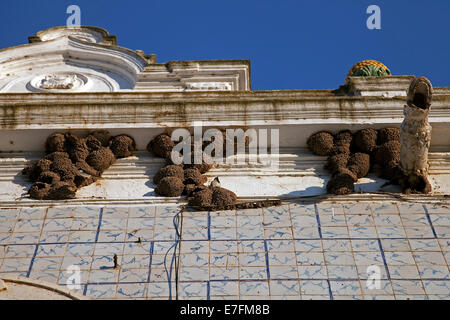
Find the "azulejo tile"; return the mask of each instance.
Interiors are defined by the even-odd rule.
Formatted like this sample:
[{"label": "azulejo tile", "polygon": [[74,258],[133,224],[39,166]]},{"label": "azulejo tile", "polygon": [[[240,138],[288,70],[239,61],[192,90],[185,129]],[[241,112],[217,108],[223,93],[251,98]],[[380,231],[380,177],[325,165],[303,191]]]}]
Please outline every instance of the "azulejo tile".
[{"label": "azulejo tile", "polygon": [[361,290],[359,281],[338,281],[330,280],[330,285],[333,296],[338,295],[361,295]]},{"label": "azulejo tile", "polygon": [[77,217],[73,219],[71,230],[76,231],[86,230],[95,231],[98,229],[99,218],[79,218]]},{"label": "azulejo tile", "polygon": [[[313,204],[304,204],[296,203],[294,204],[290,204],[289,209],[290,213],[292,217],[296,215],[315,215],[316,213],[315,205]],[[322,205],[324,204],[319,204],[320,209],[321,208],[330,208],[327,206]]]},{"label": "azulejo tile", "polygon": [[342,266],[334,265],[329,265],[328,267],[327,265],[328,275],[329,279],[357,279],[358,277],[356,266],[350,265],[340,265]]},{"label": "azulejo tile", "polygon": [[198,215],[194,216],[183,216],[183,228],[197,228],[195,227],[203,228],[207,228],[208,226],[208,217],[204,215]]},{"label": "azulejo tile", "polygon": [[262,226],[263,219],[262,216],[237,216],[237,227],[240,228],[261,228]]},{"label": "azulejo tile", "polygon": [[381,239],[406,238],[406,234],[402,226],[378,226],[376,227],[378,234],[378,235]]},{"label": "azulejo tile", "polygon": [[381,242],[383,251],[399,251],[411,251],[411,249],[409,243],[407,239],[381,239]]},{"label": "azulejo tile", "polygon": [[450,214],[443,214],[435,213],[437,214],[432,214],[430,215],[430,219],[433,225],[436,226],[450,226]]},{"label": "azulejo tile", "polygon": [[186,228],[188,229],[183,228],[183,232],[182,239],[185,240],[208,240],[208,229],[206,228]]},{"label": "azulejo tile", "polygon": [[319,219],[321,227],[343,227],[347,226],[347,222],[345,216],[343,215],[331,215],[328,214],[324,215],[320,215]]},{"label": "azulejo tile", "polygon": [[[318,223],[316,215],[315,214],[313,215],[296,215],[292,216],[292,226],[295,227],[317,227],[318,225]],[[288,226],[290,225],[289,223]]]},{"label": "azulejo tile", "polygon": [[127,207],[104,207],[102,213],[103,218],[106,219],[112,219],[116,218],[123,219],[127,219],[129,214],[129,212],[128,214],[129,208]]},{"label": "azulejo tile", "polygon": [[107,218],[103,217],[101,223],[101,230],[124,230],[126,227],[127,223],[127,219],[123,218]]},{"label": "azulejo tile", "polygon": [[15,233],[20,232],[38,232],[42,229],[43,221],[41,220],[20,220],[22,221],[17,221],[17,222],[14,227],[14,231]]},{"label": "azulejo tile", "polygon": [[408,238],[433,238],[434,236],[431,227],[406,227],[404,228]]},{"label": "azulejo tile", "polygon": [[287,252],[292,253],[294,250],[294,241],[292,240],[266,240],[267,250],[270,252]]},{"label": "azulejo tile", "polygon": [[37,280],[44,281],[50,283],[55,283],[55,285],[58,281],[59,275],[59,271],[53,270],[32,270],[30,273],[29,277],[33,279],[33,280]]},{"label": "azulejo tile", "polygon": [[147,284],[145,283],[139,283],[137,284],[118,284],[117,289],[117,298],[143,298],[146,296],[147,290]]},{"label": "azulejo tile", "polygon": [[[46,215],[47,209],[44,207],[40,208],[22,208],[20,211],[20,215],[18,210],[14,209],[13,211],[10,211],[10,217],[14,218],[18,216],[18,218],[26,220],[29,219],[44,219],[45,215]],[[2,216],[0,212],[0,214],[0,219]]]},{"label": "azulejo tile", "polygon": [[380,252],[354,252],[354,256],[355,262],[358,265],[383,265],[384,261],[382,256]]},{"label": "azulejo tile", "polygon": [[96,219],[98,220],[99,218],[101,207],[95,206],[91,207],[76,207],[74,210],[74,217],[77,218],[87,218]]},{"label": "azulejo tile", "polygon": [[118,255],[122,255],[124,247],[124,243],[97,243],[94,250],[94,255],[104,255],[113,256],[114,254]]},{"label": "azulejo tile", "polygon": [[141,269],[149,268],[150,262],[150,258],[152,258],[148,255],[136,255],[132,254],[134,255],[124,255],[122,258],[122,267],[125,268],[132,269],[136,268]]},{"label": "azulejo tile", "polygon": [[241,240],[247,240],[260,239],[264,239],[264,231],[262,227],[260,228],[238,228],[236,232],[237,232],[237,238]]},{"label": "azulejo tile", "polygon": [[278,280],[283,279],[298,279],[298,272],[297,267],[295,264],[294,266],[290,265],[285,265],[287,266],[270,266],[270,278]]},{"label": "azulejo tile", "polygon": [[117,285],[115,284],[103,284],[97,285],[93,284],[89,284],[88,286],[87,284],[86,294],[87,296],[99,299],[111,299],[115,297],[116,295],[116,289]]},{"label": "azulejo tile", "polygon": [[36,245],[10,245],[6,247],[5,254],[4,256],[7,258],[24,258],[31,257],[33,256],[36,249]]},{"label": "azulejo tile", "polygon": [[110,230],[112,231],[101,231],[99,232],[97,241],[100,242],[124,242],[125,238],[125,234],[126,235],[124,231],[114,230]]},{"label": "azulejo tile", "polygon": [[239,270],[239,279],[248,280],[259,280],[268,279],[267,267],[259,266],[257,267],[240,267]]},{"label": "azulejo tile", "polygon": [[294,240],[295,251],[298,252],[321,252],[323,251],[322,244],[322,240]]},{"label": "azulejo tile", "polygon": [[241,297],[244,296],[268,296],[269,294],[269,285],[267,281],[240,281],[240,293]]},{"label": "azulejo tile", "polygon": [[[197,253],[206,253],[210,252],[216,254],[223,253],[238,253],[238,245],[241,244],[241,248],[245,248],[246,244],[251,243],[251,249],[250,247],[251,252],[256,251],[253,249],[254,241],[247,241],[239,242],[231,240],[215,240],[213,241],[193,241],[185,242],[187,241],[182,242],[181,248],[181,252],[187,252],[189,251]],[[239,252],[244,252],[244,250],[240,248]]]},{"label": "azulejo tile", "polygon": [[378,252],[380,249],[379,244],[377,239],[357,239],[359,240],[352,239],[351,242],[352,248],[354,252]]},{"label": "azulejo tile", "polygon": [[[21,209],[10,209],[0,208],[0,220],[6,220],[11,219],[9,220],[14,220],[19,217],[19,216]],[[28,216],[26,216],[23,218],[30,219],[30,217]]]},{"label": "azulejo tile", "polygon": [[210,254],[209,257],[209,265],[212,267],[224,267],[226,268],[231,267],[235,267],[239,266],[239,263],[238,254],[232,253],[217,253],[215,254]]},{"label": "azulejo tile", "polygon": [[54,219],[69,218],[73,218],[75,209],[74,207],[49,207],[47,211],[46,218],[47,219]]},{"label": "azulejo tile", "polygon": [[180,270],[180,280],[183,281],[208,281],[209,279],[209,269],[206,265],[206,267],[182,267]]},{"label": "azulejo tile", "polygon": [[401,280],[402,279],[420,279],[420,277],[418,269],[416,265],[389,265],[388,267],[391,279]]},{"label": "azulejo tile", "polygon": [[328,297],[329,299],[329,288],[328,281],[324,280],[300,280],[300,288],[302,296],[307,295],[324,295]]},{"label": "azulejo tile", "polygon": [[445,239],[450,239],[450,226],[435,226],[434,228],[436,232],[438,238]]},{"label": "azulejo tile", "polygon": [[429,226],[429,222],[425,214],[416,214],[412,215],[408,214],[402,214],[401,216],[402,222],[405,227],[422,227]]},{"label": "azulejo tile", "polygon": [[295,239],[318,239],[319,237],[318,227],[293,227],[293,235]]},{"label": "azulejo tile", "polygon": [[449,268],[447,266],[439,265],[429,266],[423,265],[419,265],[418,267],[420,275],[422,279],[445,279],[449,280],[450,278]]},{"label": "azulejo tile", "polygon": [[148,268],[144,269],[127,269],[122,267],[120,270],[119,278],[119,282],[147,282],[149,275],[149,270]]},{"label": "azulejo tile", "polygon": [[425,213],[425,211],[423,205],[419,203],[400,202],[396,204],[401,214],[421,214]]},{"label": "azulejo tile", "polygon": [[16,220],[2,219],[0,219],[0,232],[4,233],[8,233],[14,230],[15,224],[16,224]]},{"label": "azulejo tile", "polygon": [[373,214],[397,214],[398,212],[398,208],[396,204],[397,203],[378,202],[380,203],[373,203],[370,205],[372,210]]},{"label": "azulejo tile", "polygon": [[269,240],[278,239],[293,239],[293,235],[292,230],[291,228],[269,228],[264,230],[265,239]]},{"label": "azulejo tile", "polygon": [[60,257],[64,256],[67,245],[67,244],[46,244],[42,245],[39,245],[35,255],[38,257],[53,257],[57,256]]},{"label": "azulejo tile", "polygon": [[345,214],[349,215],[358,214],[371,214],[371,208],[369,204],[359,203],[354,202],[356,203],[344,203],[343,206]]},{"label": "azulejo tile", "polygon": [[344,213],[344,211],[342,205],[338,204],[336,204],[323,202],[317,204],[317,210],[319,214],[320,215],[324,214],[325,215],[343,215]]},{"label": "azulejo tile", "polygon": [[8,272],[27,272],[29,269],[32,258],[30,257],[28,258],[21,258],[3,259],[3,263],[1,264],[0,271],[1,273]]},{"label": "azulejo tile", "polygon": [[210,220],[210,227],[213,228],[223,228],[236,227],[236,217],[234,216],[212,216]]},{"label": "azulejo tile", "polygon": [[374,222],[372,217],[373,216],[365,214],[361,214],[363,215],[350,215],[346,216],[347,219],[347,223],[349,227],[365,227],[374,226]]},{"label": "azulejo tile", "polygon": [[391,280],[392,285],[393,289],[395,295],[410,295],[417,294],[421,295],[426,293],[425,292],[422,285],[422,281],[420,280]]},{"label": "azulejo tile", "polygon": [[50,270],[60,270],[60,268],[63,258],[61,257],[36,257],[33,262],[32,266],[32,270],[37,270],[41,271]]},{"label": "azulejo tile", "polygon": [[194,254],[188,253],[186,254],[181,254],[180,257],[180,265],[186,267],[192,267],[196,266],[201,267],[208,266],[209,262],[209,255],[207,254]]},{"label": "azulejo tile", "polygon": [[[114,266],[113,257],[111,254],[110,256],[104,255],[100,255],[98,256],[93,256],[92,258],[92,262],[91,269],[95,269],[104,270],[113,269]],[[122,258],[122,256],[118,256],[118,265],[121,266]]]},{"label": "azulejo tile", "polygon": [[207,293],[207,282],[180,282],[179,285],[179,295],[183,297],[205,297]]},{"label": "azulejo tile", "polygon": [[129,210],[129,218],[154,218],[155,216],[155,207],[153,206],[138,206],[134,207],[130,207]]},{"label": "azulejo tile", "polygon": [[270,295],[273,296],[299,296],[300,292],[299,281],[297,280],[271,280],[269,281],[270,291]]},{"label": "azulejo tile", "polygon": [[441,249],[439,245],[439,242],[435,239],[409,239],[409,243],[412,251],[441,251]]},{"label": "azulejo tile", "polygon": [[270,266],[279,265],[296,265],[296,257],[293,252],[289,253],[279,252],[269,252],[268,255],[269,260],[269,264]]},{"label": "azulejo tile", "polygon": [[65,256],[63,259],[60,269],[65,272],[70,266],[76,266],[80,268],[80,270],[88,270],[91,268],[92,258],[91,256]]},{"label": "azulejo tile", "polygon": [[235,280],[239,279],[239,268],[235,267],[212,267],[211,265],[210,270],[210,279],[213,280]]},{"label": "azulejo tile", "polygon": [[321,265],[325,265],[324,254],[321,252],[297,252],[296,254],[297,264],[300,265],[317,265],[315,266]]},{"label": "azulejo tile", "polygon": [[339,239],[335,240],[322,240],[323,247],[323,251],[351,251],[352,249],[350,240],[344,240]]},{"label": "azulejo tile", "polygon": [[51,231],[47,231],[49,232],[42,232],[42,234],[40,238],[40,243],[64,243],[68,242],[69,238],[69,232]]},{"label": "azulejo tile", "polygon": [[300,265],[297,267],[299,279],[309,280],[307,279],[319,279],[323,280],[328,278],[326,266],[313,266]]},{"label": "azulejo tile", "polygon": [[445,265],[446,263],[443,255],[442,252],[423,252],[419,251],[421,252],[413,252],[413,256],[418,266],[419,265]]},{"label": "azulejo tile", "polygon": [[239,282],[237,281],[211,281],[210,284],[210,295],[213,296],[238,296],[239,294]]},{"label": "azulejo tile", "polygon": [[210,230],[210,234],[211,240],[235,240],[237,239],[237,235],[236,228],[211,228]]},{"label": "azulejo tile", "polygon": [[331,239],[334,238],[349,238],[349,232],[347,227],[322,227],[322,237]]},{"label": "azulejo tile", "polygon": [[170,294],[174,295],[175,293],[176,287],[175,289],[175,284],[176,283],[172,282],[170,288],[168,283],[166,282],[150,282],[148,285],[147,293],[147,297],[151,299],[153,299],[156,297],[163,297],[167,298],[171,295]]},{"label": "azulejo tile", "polygon": [[429,294],[448,295],[450,291],[450,281],[429,280],[424,280],[423,283],[426,293]]},{"label": "azulejo tile", "polygon": [[334,252],[325,252],[324,255],[326,264],[329,265],[355,265],[355,261],[352,252],[338,252],[340,253]]},{"label": "azulejo tile", "polygon": [[402,225],[402,221],[401,220],[400,215],[394,215],[378,214],[374,214],[374,220],[377,227],[383,227],[381,226],[390,227],[400,226]]},{"label": "azulejo tile", "polygon": [[89,276],[89,283],[117,283],[118,279],[119,271],[115,269],[103,269],[99,270],[91,270]]},{"label": "azulejo tile", "polygon": [[95,240],[97,235],[97,231],[70,231],[69,234],[69,242],[73,243],[88,242],[95,242]]},{"label": "azulejo tile", "polygon": [[415,263],[414,259],[411,253],[412,252],[385,252],[386,263],[389,265],[414,265]]},{"label": "azulejo tile", "polygon": [[425,205],[427,209],[428,213],[433,214],[450,214],[450,207],[449,209],[448,205],[438,204],[425,204]]},{"label": "azulejo tile", "polygon": [[71,218],[65,218],[61,219],[46,219],[43,227],[43,231],[67,231],[71,229],[73,219]]},{"label": "azulejo tile", "polygon": [[349,233],[351,238],[375,238],[377,237],[377,233],[375,227],[365,226],[361,226],[359,227],[349,227]]}]

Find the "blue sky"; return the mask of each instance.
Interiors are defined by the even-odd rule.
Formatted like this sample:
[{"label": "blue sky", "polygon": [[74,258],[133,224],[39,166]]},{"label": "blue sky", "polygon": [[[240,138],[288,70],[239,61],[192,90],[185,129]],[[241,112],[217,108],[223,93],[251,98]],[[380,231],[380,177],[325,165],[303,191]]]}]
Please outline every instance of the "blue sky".
[{"label": "blue sky", "polygon": [[[410,74],[427,76],[435,86],[450,86],[450,0],[389,0],[385,1],[345,0],[283,0],[276,1],[254,0],[186,0],[182,1],[158,0],[127,1],[85,0],[2,0],[0,4],[0,48],[26,43],[29,35],[52,26],[65,25],[67,17],[66,11],[67,5],[76,4],[81,7],[81,24],[103,27],[118,37],[119,45],[132,49],[142,49],[146,54],[155,53],[159,62],[177,60],[250,59],[252,71],[252,90],[291,89],[323,89],[336,88],[343,83],[348,71],[354,63],[364,59],[376,59],[388,66],[394,75]],[[369,30],[366,26],[366,8],[373,3],[381,8],[381,30]]]}]

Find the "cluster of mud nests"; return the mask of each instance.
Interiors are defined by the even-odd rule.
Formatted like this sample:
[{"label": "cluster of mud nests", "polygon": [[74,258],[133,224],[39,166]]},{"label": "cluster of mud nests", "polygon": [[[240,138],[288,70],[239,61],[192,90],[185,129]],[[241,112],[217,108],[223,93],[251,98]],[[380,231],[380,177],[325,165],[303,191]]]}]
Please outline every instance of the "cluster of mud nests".
[{"label": "cluster of mud nests", "polygon": [[37,199],[56,200],[75,198],[76,192],[79,188],[86,186],[94,182],[100,177],[102,173],[114,163],[116,159],[131,156],[136,147],[135,141],[130,136],[124,135],[120,135],[112,137],[107,131],[102,130],[91,132],[86,138],[81,138],[71,133],[53,133],[47,139],[45,145],[45,150],[46,154],[44,158],[27,166],[22,172],[25,175],[34,183],[29,190],[29,195],[33,198]]},{"label": "cluster of mud nests", "polygon": [[332,177],[327,186],[327,192],[339,195],[348,194],[354,192],[354,185],[357,180],[365,176],[377,166],[380,170],[380,177],[394,181],[399,172],[398,165],[400,161],[400,130],[397,128],[384,128],[377,130],[369,128],[357,131],[353,133],[349,130],[344,130],[334,134],[330,132],[324,131],[318,132],[310,136],[307,141],[308,148],[316,155],[324,156],[328,156],[325,168],[332,173]]},{"label": "cluster of mud nests", "polygon": [[[161,196],[174,197],[178,197],[185,194],[188,198],[190,206],[196,209],[204,211],[211,210],[225,210],[237,208],[254,208],[279,205],[280,201],[263,201],[243,203],[237,203],[237,198],[236,194],[229,190],[221,187],[219,182],[213,183],[208,187],[203,184],[208,180],[204,174],[212,168],[211,161],[205,161],[205,154],[201,153],[202,163],[194,164],[195,155],[193,146],[191,146],[191,164],[182,163],[180,164],[173,164],[171,155],[172,150],[175,145],[170,136],[166,134],[160,134],[151,140],[147,146],[147,150],[154,155],[165,159],[166,163],[164,167],[159,170],[154,177],[153,181],[157,186],[155,192]],[[202,146],[202,150],[206,147],[207,143]]]}]

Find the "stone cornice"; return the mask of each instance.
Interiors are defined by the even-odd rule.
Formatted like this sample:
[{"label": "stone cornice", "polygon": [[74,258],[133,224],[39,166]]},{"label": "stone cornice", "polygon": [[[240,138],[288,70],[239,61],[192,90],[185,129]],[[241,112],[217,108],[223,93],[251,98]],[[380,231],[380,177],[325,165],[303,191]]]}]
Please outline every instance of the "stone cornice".
[{"label": "stone cornice", "polygon": [[[44,93],[23,94],[15,93],[0,94],[0,129],[65,129],[106,128],[110,127],[131,128],[149,128],[190,126],[193,121],[203,121],[205,125],[268,125],[314,123],[400,123],[403,116],[404,97],[358,96],[336,96],[329,90],[297,90],[293,91],[215,92],[188,92],[146,93],[142,92],[124,93],[60,93],[56,94]],[[430,115],[430,123],[450,122],[450,97],[445,88],[436,88]]]}]

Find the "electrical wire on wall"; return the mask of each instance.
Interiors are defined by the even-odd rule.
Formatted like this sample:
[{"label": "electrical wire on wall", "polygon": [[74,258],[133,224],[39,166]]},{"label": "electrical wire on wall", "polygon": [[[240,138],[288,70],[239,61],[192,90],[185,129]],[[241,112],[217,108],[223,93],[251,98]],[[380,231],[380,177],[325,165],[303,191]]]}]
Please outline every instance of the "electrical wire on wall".
[{"label": "electrical wire on wall", "polygon": [[[171,247],[167,251],[164,257],[164,266],[167,277],[169,288],[169,300],[173,300],[172,293],[172,274],[173,268],[175,275],[175,299],[178,300],[179,276],[179,264],[180,254],[176,251],[180,249],[180,244],[182,232],[182,225],[183,217],[182,215],[183,211],[183,207],[173,218],[173,223],[175,230],[175,240]],[[170,266],[168,270],[167,266],[167,258],[171,250],[173,250],[172,256],[170,260]]]}]

